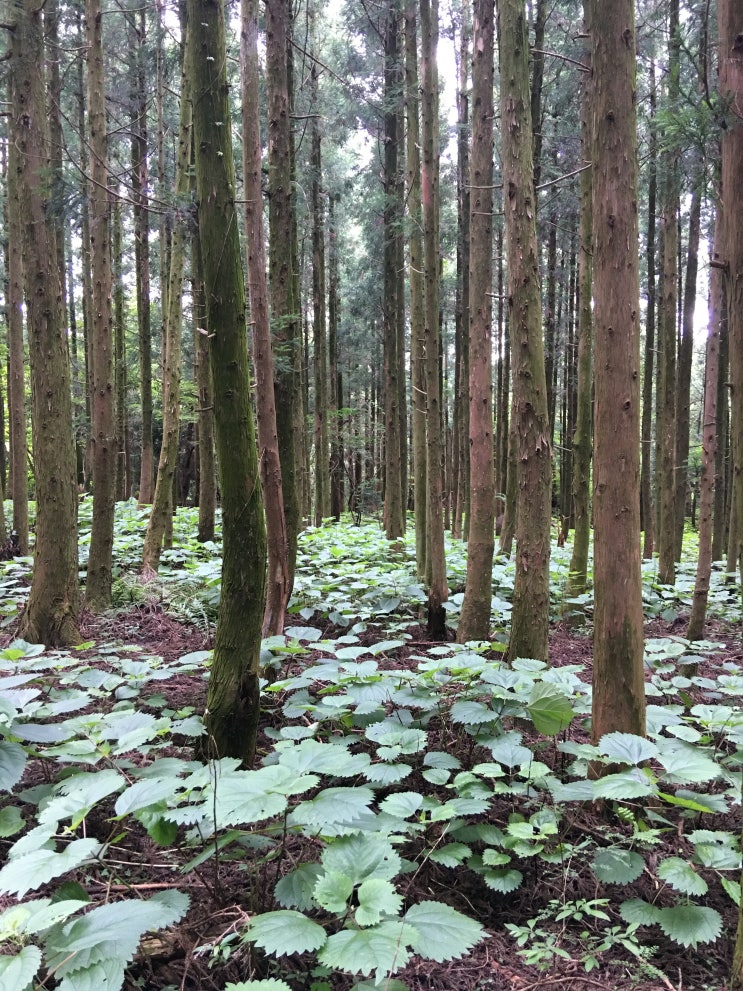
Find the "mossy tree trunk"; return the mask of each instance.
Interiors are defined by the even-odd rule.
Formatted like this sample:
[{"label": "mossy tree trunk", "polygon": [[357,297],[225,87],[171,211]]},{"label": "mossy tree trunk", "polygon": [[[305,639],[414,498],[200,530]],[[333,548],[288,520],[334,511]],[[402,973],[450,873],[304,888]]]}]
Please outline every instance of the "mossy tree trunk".
[{"label": "mossy tree trunk", "polygon": [[17,8],[17,20],[12,34],[11,63],[14,92],[12,134],[18,150],[16,179],[21,215],[25,219],[24,270],[32,400],[32,427],[37,508],[34,570],[28,602],[21,620],[19,635],[28,641],[63,647],[79,643],[78,608],[77,492],[71,404],[70,371],[56,255],[56,236],[49,210],[50,180],[44,64],[43,13],[35,0],[28,0]]},{"label": "mossy tree trunk", "polygon": [[499,0],[500,85],[504,203],[509,280],[508,299],[512,348],[513,420],[517,474],[516,566],[511,632],[508,650],[509,658],[524,657],[546,659],[548,650],[550,523],[552,471],[543,344],[532,149],[532,130],[528,68],[529,52],[525,7],[517,0]]},{"label": "mossy tree trunk", "polygon": [[488,639],[492,596],[492,572],[495,505],[491,352],[492,330],[492,227],[494,28],[494,0],[477,0],[474,11],[471,187],[469,303],[469,426],[470,512],[466,585],[457,637],[460,642]]},{"label": "mossy tree trunk", "polygon": [[653,372],[655,361],[656,299],[656,230],[657,174],[657,139],[654,123],[656,100],[655,69],[651,61],[649,68],[650,78],[649,109],[650,115],[646,240],[645,245],[647,279],[646,296],[645,342],[642,395],[641,450],[641,524],[644,531],[643,546],[643,558],[652,559],[655,529],[654,523],[655,517],[652,494],[652,464]]},{"label": "mossy tree trunk", "polygon": [[617,0],[611,6],[592,0],[593,134],[593,220],[595,380],[594,475],[594,587],[595,593],[592,728],[594,742],[613,730],[645,735],[645,707],[639,501],[640,396],[639,382],[640,358],[637,183],[637,143],[635,93],[635,30],[633,0]]},{"label": "mossy tree trunk", "polygon": [[198,392],[198,444],[199,488],[198,503],[199,513],[197,539],[201,542],[213,541],[215,536],[216,485],[216,468],[214,452],[214,433],[213,390],[209,354],[207,319],[203,280],[203,266],[199,236],[197,229],[192,238],[192,251],[191,255],[194,322],[195,381]]},{"label": "mossy tree trunk", "polygon": [[187,59],[192,92],[198,222],[202,254],[214,398],[215,433],[222,505],[223,535],[222,589],[205,718],[210,756],[233,756],[251,764],[254,754],[259,711],[259,666],[261,631],[265,600],[266,536],[251,399],[251,389],[247,343],[244,285],[238,227],[226,65],[225,19],[221,0],[188,0],[188,21],[201,29],[188,32]]},{"label": "mossy tree trunk", "polygon": [[102,30],[103,18],[100,0],[86,0],[87,82],[88,123],[91,278],[90,370],[93,513],[86,583],[86,604],[92,611],[102,611],[111,605],[113,539],[117,460],[116,415],[116,394],[114,376],[114,333],[113,328],[110,203],[108,184],[108,145],[106,127],[106,103]]},{"label": "mossy tree trunk", "polygon": [[241,0],[242,123],[243,133],[243,174],[250,310],[253,333],[253,361],[255,370],[257,431],[260,450],[260,466],[266,521],[268,561],[266,600],[262,632],[265,637],[282,634],[291,585],[288,563],[288,548],[274,390],[274,364],[269,319],[261,178],[262,162],[260,131],[260,101],[258,39],[258,0]]}]

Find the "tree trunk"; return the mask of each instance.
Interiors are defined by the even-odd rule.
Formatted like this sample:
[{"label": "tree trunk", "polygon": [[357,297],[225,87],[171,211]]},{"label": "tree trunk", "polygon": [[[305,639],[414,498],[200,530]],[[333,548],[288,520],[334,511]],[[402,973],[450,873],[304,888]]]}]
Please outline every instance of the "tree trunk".
[{"label": "tree trunk", "polygon": [[336,521],[340,521],[344,499],[343,442],[341,411],[342,407],[342,378],[339,363],[338,333],[340,321],[340,296],[338,242],[338,219],[335,210],[340,198],[337,194],[329,196],[328,221],[328,330],[329,376],[331,430],[330,485],[331,514]]},{"label": "tree trunk", "polygon": [[411,362],[413,483],[416,545],[416,563],[418,578],[423,580],[427,572],[427,515],[426,438],[425,327],[422,268],[423,264],[420,155],[419,100],[417,58],[416,0],[408,0],[405,16],[405,57],[407,137],[406,152],[408,213],[410,218],[408,247],[409,255]]},{"label": "tree trunk", "polygon": [[594,476],[594,586],[595,590],[592,731],[594,743],[611,730],[645,735],[645,708],[639,502],[640,393],[638,235],[637,206],[637,143],[635,97],[635,35],[633,0],[617,0],[611,6],[592,0],[593,124],[593,223],[595,379]]},{"label": "tree trunk", "polygon": [[[712,564],[712,531],[717,445],[717,383],[719,368],[719,347],[722,312],[725,301],[722,270],[716,265],[710,268],[709,311],[709,322],[706,350],[702,436],[702,465],[700,483],[699,524],[699,547],[696,580],[686,637],[690,640],[698,640],[703,637]],[[712,260],[718,264],[724,249],[723,238],[723,218],[721,209],[718,204],[715,227],[714,246]]]},{"label": "tree trunk", "polygon": [[532,127],[529,91],[527,23],[523,4],[516,0],[500,0],[499,11],[500,83],[504,201],[509,282],[508,297],[512,346],[513,409],[518,486],[516,532],[517,549],[512,618],[508,656],[546,659],[548,651],[550,525],[552,472],[542,328],[532,149]]},{"label": "tree trunk", "polygon": [[438,0],[420,0],[421,36],[422,156],[422,183],[423,252],[427,419],[427,520],[428,635],[433,640],[444,640],[446,636],[444,603],[448,597],[444,544],[443,509],[443,471],[444,447],[442,433],[441,389],[440,385],[439,266],[439,182],[438,113],[439,107],[437,54],[438,40]]},{"label": "tree trunk", "polygon": [[466,585],[457,637],[459,641],[486,640],[489,634],[492,596],[492,566],[494,547],[494,517],[495,503],[492,394],[492,228],[494,29],[494,0],[477,0],[474,13],[473,60],[473,118],[471,180],[469,311],[469,398],[470,508]]},{"label": "tree trunk", "polygon": [[647,298],[646,309],[644,366],[643,371],[641,437],[641,525],[644,531],[643,558],[652,559],[655,529],[654,524],[655,515],[652,496],[653,378],[655,351],[656,305],[656,215],[657,181],[657,140],[654,123],[656,103],[655,69],[651,59],[649,68],[650,74],[650,124],[648,178],[647,232],[646,239]]},{"label": "tree trunk", "polygon": [[112,300],[113,282],[111,265],[110,206],[108,185],[106,111],[102,29],[102,12],[99,0],[86,0],[88,133],[90,186],[88,194],[90,203],[91,297],[90,349],[91,363],[91,415],[93,514],[86,584],[86,604],[94,612],[108,608],[111,603],[113,536],[117,458],[116,419],[116,396],[114,376],[114,342]]},{"label": "tree trunk", "polygon": [[129,448],[128,441],[127,376],[124,309],[125,305],[125,291],[123,282],[122,259],[122,226],[121,203],[117,198],[112,205],[112,255],[114,350],[115,382],[115,401],[116,417],[115,436],[117,440],[115,500],[122,501],[129,498],[131,487]]},{"label": "tree trunk", "polygon": [[387,7],[384,38],[384,194],[383,304],[384,338],[385,497],[384,508],[385,533],[388,540],[398,540],[403,536],[405,529],[402,477],[399,398],[399,377],[404,375],[404,368],[399,367],[398,354],[398,234],[402,219],[399,213],[401,202],[398,192],[399,181],[398,144],[402,137],[398,132],[398,101],[401,96],[400,63],[398,48],[398,0],[389,0]]},{"label": "tree trunk", "polygon": [[[578,267],[578,324],[577,403],[575,432],[572,439],[573,469],[573,506],[575,531],[566,594],[567,599],[584,594],[588,581],[588,561],[590,538],[590,474],[592,447],[592,350],[593,346],[592,307],[592,267],[593,263],[592,222],[593,169],[585,169],[580,175],[580,241]],[[582,81],[581,110],[581,149],[584,163],[592,161],[592,76],[585,72]],[[589,40],[591,35],[591,0],[584,0],[584,30]],[[590,39],[585,45],[584,60],[590,64]]]},{"label": "tree trunk", "polygon": [[690,437],[690,416],[691,386],[694,340],[694,319],[697,291],[698,255],[700,235],[702,192],[697,186],[693,191],[690,209],[686,272],[683,301],[682,333],[678,357],[676,412],[677,419],[675,465],[676,481],[675,504],[676,511],[674,557],[679,562],[681,557],[688,486],[688,468]]},{"label": "tree trunk", "polygon": [[291,99],[288,70],[288,52],[291,41],[291,0],[266,0],[266,85],[268,122],[269,260],[269,285],[273,334],[276,348],[282,359],[276,362],[274,385],[288,547],[289,583],[293,585],[301,512],[297,477],[298,465],[295,456],[295,418],[303,405],[296,372],[296,359],[301,350],[299,313],[300,305],[295,293],[295,275],[293,271],[294,216],[295,212],[292,184],[293,162],[290,117]]},{"label": "tree trunk", "polygon": [[193,137],[192,130],[192,103],[189,78],[184,55],[180,101],[180,113],[175,185],[175,194],[178,223],[174,224],[170,246],[170,263],[163,326],[163,433],[153,502],[144,542],[142,574],[146,579],[157,573],[164,539],[174,506],[173,487],[178,458],[179,434],[180,374],[182,322],[182,294],[186,249],[191,230],[192,214],[189,206],[190,188],[190,167]]},{"label": "tree trunk", "polygon": [[216,482],[216,469],[214,453],[214,400],[209,359],[209,336],[204,289],[200,240],[197,229],[192,237],[193,303],[195,331],[194,351],[195,355],[195,377],[198,394],[198,445],[199,489],[198,504],[199,512],[197,538],[200,543],[214,541],[215,534]]},{"label": "tree trunk", "polygon": [[[712,556],[714,561],[722,560],[725,554],[730,495],[728,481],[729,416],[728,412],[729,402],[728,373],[729,362],[728,333],[727,280],[723,277],[722,284],[723,301],[721,308],[718,379],[717,384],[717,451],[715,465],[715,486],[713,520],[713,537]],[[726,249],[722,242],[719,256],[716,260],[721,264],[725,265]]]},{"label": "tree trunk", "polygon": [[[675,561],[674,548],[676,524],[676,481],[675,477],[676,455],[676,368],[678,280],[679,154],[674,142],[669,140],[670,147],[664,155],[666,179],[663,197],[663,302],[661,311],[660,344],[661,434],[660,467],[660,525],[658,537],[659,558],[658,579],[665,584],[675,584]],[[679,27],[679,0],[669,0],[669,56],[668,107],[671,114],[677,106],[679,95],[680,50]]]},{"label": "tree trunk", "polygon": [[21,217],[25,219],[24,260],[32,401],[32,424],[37,505],[35,557],[30,597],[20,623],[19,636],[28,641],[64,647],[79,643],[78,604],[77,493],[75,470],[69,363],[56,256],[56,238],[49,211],[49,163],[44,66],[42,10],[31,0],[16,9],[18,18],[12,36],[11,61],[13,77],[13,140],[18,149],[17,187]]},{"label": "tree trunk", "polygon": [[207,326],[216,330],[210,340],[210,356],[215,393],[215,432],[219,467],[223,526],[223,556],[221,596],[205,718],[210,756],[234,756],[249,765],[253,760],[259,711],[259,667],[261,628],[264,610],[266,539],[251,400],[249,364],[246,333],[244,286],[238,228],[227,79],[224,12],[220,0],[188,0],[188,22],[201,30],[187,32],[188,74],[191,78],[198,219],[204,267],[204,281],[207,309]]},{"label": "tree trunk", "polygon": [[255,370],[257,433],[260,450],[260,467],[266,522],[268,566],[265,609],[262,630],[264,638],[282,633],[291,586],[288,565],[288,548],[276,416],[274,385],[274,365],[269,321],[261,180],[260,100],[258,46],[258,0],[242,0],[241,11],[242,117],[243,143],[243,180],[245,196],[245,224],[247,245],[250,312],[253,329],[253,361]]},{"label": "tree trunk", "polygon": [[[10,477],[13,505],[13,529],[17,536],[18,552],[24,556],[29,553],[27,428],[25,406],[26,389],[25,384],[23,325],[23,269],[22,248],[24,233],[20,203],[21,192],[19,185],[23,167],[15,139],[8,142],[8,177],[7,181],[6,218],[8,229],[8,315],[7,319],[8,341],[8,386],[11,468]],[[12,137],[16,133],[13,124]]]}]

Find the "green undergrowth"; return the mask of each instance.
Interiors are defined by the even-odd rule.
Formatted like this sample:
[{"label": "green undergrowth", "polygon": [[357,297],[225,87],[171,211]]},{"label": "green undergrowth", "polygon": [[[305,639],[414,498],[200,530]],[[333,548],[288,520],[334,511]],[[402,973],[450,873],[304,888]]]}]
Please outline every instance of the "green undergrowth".
[{"label": "green undergrowth", "polygon": [[[0,892],[11,905],[0,914],[0,991],[120,989],[145,934],[187,920],[194,880],[215,909],[224,903],[223,868],[239,872],[243,923],[212,931],[196,954],[212,968],[215,985],[236,991],[328,991],[332,988],[406,990],[404,968],[413,957],[439,963],[458,959],[497,932],[536,969],[568,960],[589,972],[623,959],[628,972],[651,973],[654,947],[670,941],[683,954],[717,940],[735,912],[740,890],[739,805],[743,751],[743,670],[725,660],[718,643],[669,636],[646,641],[648,738],[615,732],[590,745],[591,682],[581,663],[552,667],[529,657],[503,664],[513,570],[507,562],[496,563],[492,640],[469,644],[420,644],[416,614],[425,597],[411,566],[411,549],[388,548],[375,525],[319,528],[303,534],[290,626],[263,644],[265,722],[261,755],[252,771],[227,758],[204,765],[192,759],[193,744],[203,730],[199,712],[167,703],[171,678],[206,679],[210,655],[204,650],[168,663],[133,644],[87,644],[74,651],[49,651],[17,640],[0,653]],[[155,587],[144,588],[167,608],[184,601],[208,623],[219,588],[217,546],[205,549],[190,538],[193,516],[178,514],[175,546]],[[128,503],[117,528],[118,592],[132,588],[142,515]],[[685,608],[683,579],[674,599],[648,579],[644,595],[649,615]],[[25,562],[10,562],[2,572],[7,617],[22,595]],[[557,615],[569,556],[555,555],[553,603]],[[532,914],[508,912],[516,892],[527,892]],[[464,574],[463,552],[451,553],[453,588]],[[138,885],[162,879],[154,894]]]}]

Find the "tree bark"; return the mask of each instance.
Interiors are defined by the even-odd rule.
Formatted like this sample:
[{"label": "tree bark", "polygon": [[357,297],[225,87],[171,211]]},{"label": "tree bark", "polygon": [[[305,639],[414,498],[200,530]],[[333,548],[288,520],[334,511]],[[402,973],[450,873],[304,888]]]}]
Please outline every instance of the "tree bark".
[{"label": "tree bark", "polygon": [[492,566],[494,547],[494,515],[495,507],[492,384],[492,225],[494,33],[494,0],[476,0],[474,13],[473,58],[473,120],[471,170],[471,203],[469,264],[469,401],[470,505],[466,586],[457,635],[459,642],[488,639],[492,596]]},{"label": "tree bark", "polygon": [[69,362],[56,255],[56,237],[49,210],[49,139],[45,129],[47,118],[46,110],[42,10],[33,0],[28,0],[17,8],[17,21],[12,35],[11,60],[14,88],[13,139],[18,149],[18,186],[21,216],[25,219],[24,260],[32,401],[32,425],[37,509],[34,569],[28,602],[20,623],[19,637],[53,647],[64,647],[79,643],[78,605],[77,493],[73,436]]},{"label": "tree bark", "polygon": [[425,345],[426,363],[427,459],[427,525],[428,635],[433,640],[444,640],[446,636],[444,603],[448,597],[444,544],[443,509],[443,449],[440,374],[439,278],[439,184],[438,111],[439,107],[437,54],[438,42],[438,0],[420,0],[421,40],[422,150],[422,199]]},{"label": "tree bark", "polygon": [[646,249],[647,289],[645,336],[645,347],[642,394],[641,445],[641,524],[644,531],[643,558],[652,559],[655,531],[655,514],[652,497],[653,395],[653,373],[655,353],[656,307],[656,211],[657,189],[657,141],[654,122],[656,107],[655,67],[650,61],[650,127],[648,173],[648,195]]},{"label": "tree bark", "polygon": [[112,300],[113,282],[111,262],[110,209],[108,182],[108,144],[106,130],[106,103],[102,30],[103,20],[100,0],[86,0],[88,136],[90,184],[88,194],[90,205],[91,294],[90,355],[91,361],[91,417],[93,514],[86,584],[86,604],[94,612],[109,608],[111,600],[113,539],[117,453],[116,422],[116,396],[114,374],[114,341]]},{"label": "tree bark", "polygon": [[508,650],[508,658],[526,657],[546,660],[548,649],[550,528],[552,468],[543,341],[532,149],[532,132],[528,68],[529,50],[525,9],[519,0],[499,0],[500,86],[504,201],[509,278],[508,299],[512,346],[513,414],[517,468],[518,501],[515,537],[517,545],[511,631]]},{"label": "tree bark", "polygon": [[592,732],[594,742],[614,730],[645,736],[645,708],[639,502],[640,393],[638,235],[637,204],[637,148],[635,94],[635,26],[632,0],[617,0],[611,6],[592,0],[593,135],[593,220],[595,380],[594,473],[594,587],[595,591]]},{"label": "tree bark", "polygon": [[216,484],[216,467],[214,453],[214,399],[210,368],[207,319],[200,240],[197,228],[192,238],[193,304],[195,329],[194,333],[195,377],[198,394],[198,445],[199,489],[198,504],[199,512],[197,538],[202,543],[214,541],[215,534]]},{"label": "tree bark", "polygon": [[258,675],[265,588],[266,540],[251,399],[249,364],[246,335],[244,286],[238,228],[227,79],[224,12],[220,0],[188,0],[188,23],[201,26],[199,31],[187,31],[188,72],[192,88],[197,204],[207,310],[207,326],[215,330],[210,340],[210,357],[215,393],[215,431],[220,477],[223,529],[223,560],[221,597],[205,717],[210,757],[234,756],[249,764],[253,761],[259,711]]},{"label": "tree bark", "polygon": [[260,451],[260,467],[266,522],[268,565],[265,608],[262,629],[264,638],[282,633],[291,586],[288,564],[288,548],[274,390],[274,365],[269,320],[261,179],[260,100],[258,46],[258,0],[242,0],[241,13],[242,119],[243,141],[243,181],[245,196],[245,223],[247,246],[250,312],[253,329],[253,362],[255,371],[257,432]]}]

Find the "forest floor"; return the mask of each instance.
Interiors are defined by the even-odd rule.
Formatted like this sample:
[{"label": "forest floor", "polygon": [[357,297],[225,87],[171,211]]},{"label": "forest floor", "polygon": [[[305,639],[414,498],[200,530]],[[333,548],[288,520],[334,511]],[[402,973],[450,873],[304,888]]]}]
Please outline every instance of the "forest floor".
[{"label": "forest floor", "polygon": [[[453,888],[451,871],[433,869],[415,875],[406,893],[410,898],[437,897],[463,909],[483,924],[490,935],[463,957],[443,964],[415,958],[398,976],[413,991],[625,991],[724,991],[734,943],[738,912],[720,889],[711,889],[705,904],[717,909],[725,919],[722,935],[716,942],[695,949],[684,949],[656,934],[651,962],[644,963],[620,948],[616,956],[588,974],[579,960],[556,957],[543,971],[527,964],[516,952],[513,939],[503,928],[503,922],[523,922],[533,916],[538,878],[509,895],[494,894],[464,872]],[[226,981],[245,980],[245,949],[220,963],[200,949],[239,930],[249,918],[248,906],[255,893],[246,888],[246,870],[240,861],[226,859],[185,884],[192,900],[190,911],[180,925],[145,943],[127,977],[126,989],[197,991],[221,991]],[[168,660],[211,646],[203,631],[173,619],[157,604],[145,604],[106,618],[85,614],[82,632],[89,641],[121,641]],[[592,645],[587,633],[558,623],[550,633],[550,665],[557,666],[580,664],[590,680]],[[156,865],[157,853],[144,831],[138,869],[133,866],[125,888],[142,894],[174,884],[183,889],[184,879],[171,875],[173,865]],[[192,707],[203,712],[206,687],[202,674],[176,676],[162,685],[170,708]],[[707,629],[707,638],[726,645],[716,660],[743,666],[739,634],[716,621]],[[549,897],[576,900],[597,898],[599,887],[578,876],[561,889],[538,892],[540,904]],[[606,829],[606,811],[585,802],[572,830],[601,836]],[[311,987],[312,978],[298,956],[286,961],[280,975],[298,988]],[[647,624],[647,636],[660,637],[683,633],[683,618],[670,623],[655,619]],[[656,850],[658,858],[679,852],[680,835],[670,834]],[[265,711],[259,751],[271,749],[265,732],[280,711],[278,706]],[[346,976],[315,986],[346,990],[354,982]],[[397,654],[395,665],[405,666],[416,640]],[[372,628],[364,640],[384,639],[383,627]],[[322,634],[327,637],[336,632],[327,622]],[[312,661],[312,656],[303,658],[302,666]],[[729,828],[740,830],[736,821]]]}]

